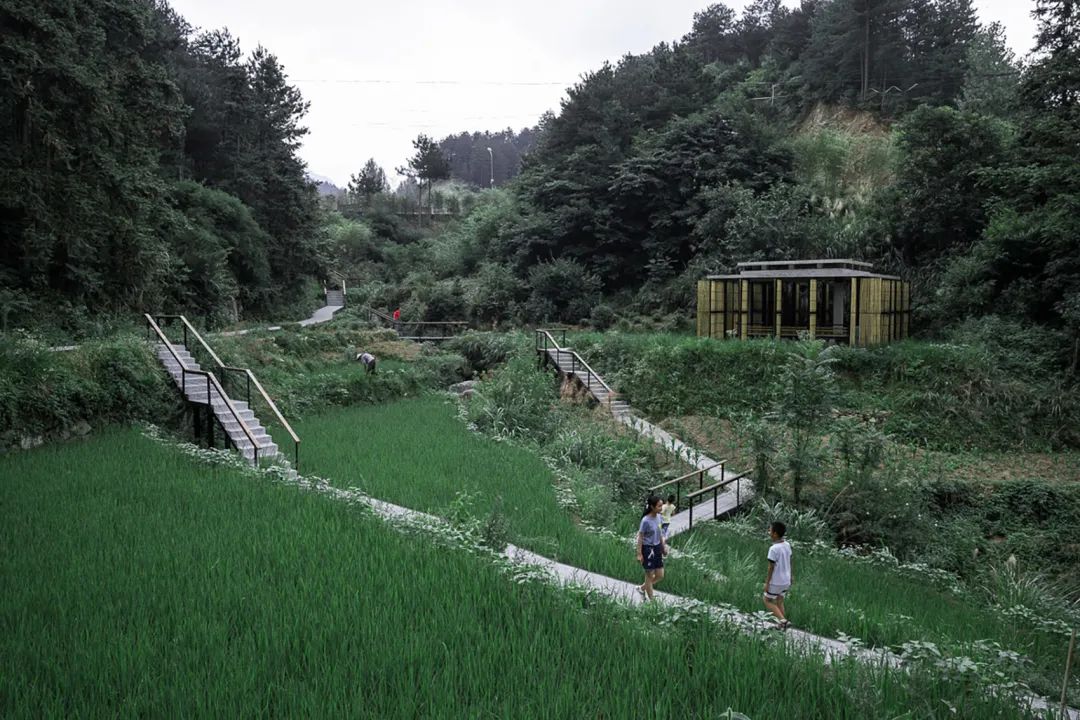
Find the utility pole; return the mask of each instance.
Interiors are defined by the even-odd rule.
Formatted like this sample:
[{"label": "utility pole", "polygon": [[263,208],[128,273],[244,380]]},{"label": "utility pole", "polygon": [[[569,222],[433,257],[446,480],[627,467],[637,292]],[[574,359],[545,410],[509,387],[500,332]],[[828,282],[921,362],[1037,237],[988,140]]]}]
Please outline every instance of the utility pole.
[{"label": "utility pole", "polygon": [[864,42],[863,57],[862,80],[861,99],[865,102],[869,87],[869,65],[870,43],[870,0],[864,0]]},{"label": "utility pole", "polygon": [[486,147],[489,154],[490,164],[490,186],[493,190],[494,186],[494,176],[493,155],[493,151],[491,147]]}]

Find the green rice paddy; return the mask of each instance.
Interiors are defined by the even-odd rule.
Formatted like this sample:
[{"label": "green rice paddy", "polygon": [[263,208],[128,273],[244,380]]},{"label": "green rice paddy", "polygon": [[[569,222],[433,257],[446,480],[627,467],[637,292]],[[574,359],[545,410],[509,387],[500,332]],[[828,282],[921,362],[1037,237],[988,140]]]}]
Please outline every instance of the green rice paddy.
[{"label": "green rice paddy", "polygon": [[263,716],[448,717],[720,717],[728,707],[755,717],[927,717],[953,706],[968,717],[1022,717],[1013,705],[932,677],[874,670],[851,664],[827,668],[818,660],[794,657],[775,645],[691,621],[664,624],[659,614],[615,610],[585,597],[534,583],[517,584],[487,559],[393,530],[361,509],[230,469],[205,467],[130,430],[115,430],[82,442],[0,457],[0,715],[7,717]]}]

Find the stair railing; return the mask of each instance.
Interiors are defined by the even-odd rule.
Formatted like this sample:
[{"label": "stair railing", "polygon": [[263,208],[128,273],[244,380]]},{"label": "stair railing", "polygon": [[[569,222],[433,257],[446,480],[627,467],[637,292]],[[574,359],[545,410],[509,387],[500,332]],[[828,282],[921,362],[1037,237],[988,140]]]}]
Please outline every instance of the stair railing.
[{"label": "stair railing", "polygon": [[149,314],[144,314],[148,328],[166,347],[181,369],[181,388],[186,400],[186,379],[189,374],[205,378],[206,384],[206,406],[212,410],[211,387],[214,388],[252,445],[254,463],[258,465],[258,459],[259,447],[254,436],[213,373],[207,371],[188,368],[176,352],[174,347],[153,317]]},{"label": "stair railing", "polygon": [[[577,352],[557,342],[551,333],[545,329],[535,329],[535,349],[542,361],[550,357],[549,352],[553,349],[556,353],[555,365],[558,369],[562,370],[559,358],[565,355],[570,355],[570,373],[576,376],[579,366],[585,373],[585,385],[592,392],[594,384],[605,389],[607,394],[605,402],[610,410],[611,404],[618,394],[591,367]],[[565,343],[565,330],[562,330],[562,342]]]},{"label": "stair railing", "polygon": [[185,316],[181,315],[173,316],[158,316],[163,318],[178,319],[184,328],[185,346],[189,336],[193,337],[221,371],[238,375],[243,379],[247,404],[251,408],[251,390],[253,385],[258,394],[283,428],[288,433],[294,444],[294,469],[299,471],[299,453],[300,439],[256,377],[250,369],[225,365]]}]

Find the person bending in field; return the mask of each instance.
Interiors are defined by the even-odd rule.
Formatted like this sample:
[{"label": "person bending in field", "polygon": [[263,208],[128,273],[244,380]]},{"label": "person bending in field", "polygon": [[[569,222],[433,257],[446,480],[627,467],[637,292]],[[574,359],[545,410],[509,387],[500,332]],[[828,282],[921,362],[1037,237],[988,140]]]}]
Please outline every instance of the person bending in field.
[{"label": "person bending in field", "polygon": [[364,364],[367,374],[376,374],[377,359],[371,354],[367,352],[357,353],[356,360]]},{"label": "person bending in field", "polygon": [[776,521],[770,524],[769,532],[772,543],[768,551],[768,568],[764,586],[764,605],[777,619],[779,629],[786,629],[790,624],[786,617],[784,599],[793,581],[791,545],[784,539],[786,527],[782,522]]},{"label": "person bending in field", "polygon": [[672,518],[676,511],[676,495],[669,495],[661,510],[661,526],[664,539],[668,539],[669,535],[669,530]]},{"label": "person bending in field", "polygon": [[669,552],[663,535],[659,515],[662,503],[659,497],[651,495],[647,499],[636,542],[637,559],[642,565],[645,575],[645,582],[636,589],[643,598],[653,599],[653,588],[664,576],[663,558]]}]

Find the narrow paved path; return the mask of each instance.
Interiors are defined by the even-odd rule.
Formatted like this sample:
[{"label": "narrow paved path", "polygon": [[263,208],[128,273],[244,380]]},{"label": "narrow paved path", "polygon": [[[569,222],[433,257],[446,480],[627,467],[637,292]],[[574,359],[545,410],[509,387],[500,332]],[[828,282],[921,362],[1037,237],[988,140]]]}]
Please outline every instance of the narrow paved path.
[{"label": "narrow paved path", "polygon": [[[339,305],[326,305],[314,311],[311,317],[301,320],[298,324],[303,327],[324,323],[332,319],[334,314],[345,306]],[[254,331],[280,331],[282,328],[281,324],[241,330],[211,333],[213,335],[224,337],[242,336]]]},{"label": "narrow paved path", "polygon": [[311,317],[299,322],[301,326],[306,327],[311,325],[324,323],[332,319],[334,314],[343,308],[343,305],[327,305],[316,310]]},{"label": "narrow paved path", "polygon": [[[645,602],[637,591],[637,584],[603,575],[554,561],[509,543],[502,555],[515,564],[539,569],[552,580],[564,586],[572,585],[589,589],[613,600],[627,604],[641,604]],[[820,654],[828,664],[849,657],[863,663],[897,670],[902,669],[899,657],[887,650],[873,649],[853,649],[846,643],[793,628],[782,632],[783,639],[799,650]],[[760,632],[764,629],[763,621],[730,607],[714,607],[693,599],[656,591],[653,601],[669,607],[698,608],[705,610],[716,620],[735,625],[748,633]],[[380,516],[395,521],[418,521],[426,525],[445,525],[446,521],[441,518],[382,501],[366,498],[365,502]],[[1025,698],[1028,709],[1034,713],[1043,713],[1057,708],[1056,704],[1041,696],[1030,695]],[[1071,720],[1080,720],[1080,710],[1068,707],[1064,716]],[[338,493],[348,493],[337,489]]]}]

